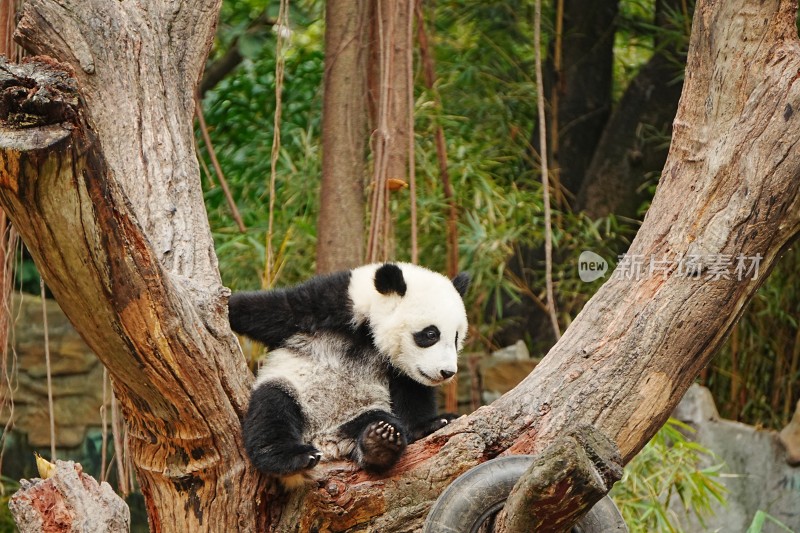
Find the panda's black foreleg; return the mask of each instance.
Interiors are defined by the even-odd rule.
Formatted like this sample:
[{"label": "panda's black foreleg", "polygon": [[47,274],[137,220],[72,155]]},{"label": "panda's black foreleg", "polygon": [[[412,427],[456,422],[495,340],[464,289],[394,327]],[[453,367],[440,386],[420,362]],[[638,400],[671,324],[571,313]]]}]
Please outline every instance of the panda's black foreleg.
[{"label": "panda's black foreleg", "polygon": [[252,392],[246,416],[242,423],[243,438],[245,449],[253,464],[262,472],[283,476],[295,474],[313,468],[319,462],[321,455],[318,449],[302,441],[303,430],[306,422],[300,406],[296,400],[284,390],[274,384],[266,383],[258,386]]},{"label": "panda's black foreleg", "polygon": [[392,407],[393,412],[404,421],[408,430],[408,442],[410,443],[425,437],[430,434],[445,426],[460,415],[449,413],[437,414],[437,406],[436,389],[419,383],[399,372],[394,372],[390,378],[390,388]]},{"label": "panda's black foreleg", "polygon": [[452,421],[460,416],[460,415],[453,413],[441,413],[429,419],[421,421],[414,425],[409,432],[410,438],[409,442],[414,442],[427,436],[444,427]]},{"label": "panda's black foreleg", "polygon": [[341,426],[340,431],[344,436],[354,439],[357,443],[351,457],[363,469],[373,472],[382,472],[387,470],[395,464],[407,446],[408,440],[407,431],[400,419],[385,411],[376,410],[364,413]]}]

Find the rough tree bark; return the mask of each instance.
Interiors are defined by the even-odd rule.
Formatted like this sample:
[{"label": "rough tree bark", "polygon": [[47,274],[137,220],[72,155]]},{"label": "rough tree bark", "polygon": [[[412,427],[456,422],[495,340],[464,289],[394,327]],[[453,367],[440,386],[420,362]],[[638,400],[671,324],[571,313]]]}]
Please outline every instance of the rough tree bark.
[{"label": "rough tree bark", "polygon": [[[225,290],[220,284],[199,190],[199,175],[191,146],[192,97],[212,32],[216,1],[109,3],[99,0],[29,2],[18,31],[28,47],[72,64],[83,99],[75,99],[70,80],[42,63],[11,80],[4,74],[1,89],[23,103],[20,113],[7,114],[0,142],[0,202],[23,236],[61,306],[110,371],[132,433],[131,446],[154,531],[411,531],[418,530],[430,505],[448,483],[469,468],[500,454],[537,453],[576,427],[590,425],[615,442],[627,462],[659,428],[702,367],[707,364],[782,251],[800,232],[800,116],[794,110],[800,103],[800,47],[795,26],[795,0],[702,0],[697,4],[686,78],[670,151],[655,200],[629,252],[632,257],[660,259],[678,255],[762,257],[758,279],[710,279],[711,267],[692,276],[671,266],[658,275],[614,276],[592,299],[533,374],[507,395],[409,448],[401,462],[384,477],[370,476],[342,462],[323,466],[319,483],[289,495],[273,495],[242,456],[238,426],[251,378],[226,323]],[[570,500],[558,513],[570,512],[585,502]],[[64,104],[44,105],[61,94]]]},{"label": "rough tree bark", "polygon": [[262,479],[250,468],[241,446],[239,419],[245,407],[251,377],[226,318],[227,289],[222,286],[201,193],[198,165],[193,146],[194,91],[214,33],[219,1],[110,3],[103,0],[31,0],[25,5],[16,36],[28,50],[69,63],[81,92],[78,99],[73,82],[44,64],[29,64],[26,72],[3,75],[4,130],[1,135],[0,202],[27,244],[46,283],[70,320],[109,370],[130,431],[130,447],[145,498],[152,531],[207,531],[257,530],[260,515],[254,494]]},{"label": "rough tree bark", "polygon": [[317,272],[321,273],[352,268],[364,260],[364,231],[365,201],[364,182],[367,124],[367,68],[370,12],[370,3],[365,0],[331,0],[326,3],[325,62],[322,126],[322,182],[320,196],[320,209],[317,227]]}]

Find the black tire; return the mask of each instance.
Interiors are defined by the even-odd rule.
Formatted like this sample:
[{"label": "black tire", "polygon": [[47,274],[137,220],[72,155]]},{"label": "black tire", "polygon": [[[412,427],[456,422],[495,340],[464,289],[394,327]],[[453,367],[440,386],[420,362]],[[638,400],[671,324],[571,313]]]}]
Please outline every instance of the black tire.
[{"label": "black tire", "polygon": [[[440,496],[434,504],[424,524],[423,533],[476,533],[482,524],[500,510],[517,481],[530,466],[533,460],[532,456],[517,455],[494,459],[475,467],[456,479]],[[619,511],[611,499],[606,496],[601,500],[579,521],[574,530],[583,533],[627,533],[627,528]]]}]

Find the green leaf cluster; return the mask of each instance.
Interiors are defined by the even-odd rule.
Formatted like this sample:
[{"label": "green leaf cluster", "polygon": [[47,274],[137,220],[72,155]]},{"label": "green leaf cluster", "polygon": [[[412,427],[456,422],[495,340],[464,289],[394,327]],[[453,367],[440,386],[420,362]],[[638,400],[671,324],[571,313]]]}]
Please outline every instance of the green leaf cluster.
[{"label": "green leaf cluster", "polygon": [[681,531],[675,507],[679,503],[687,514],[693,514],[702,526],[703,519],[713,514],[713,505],[725,503],[727,490],[719,480],[723,464],[719,463],[704,467],[700,465],[716,461],[713,452],[687,437],[694,431],[690,426],[671,418],[654,437],[625,468],[623,479],[612,488],[611,494],[632,533],[675,533]]}]

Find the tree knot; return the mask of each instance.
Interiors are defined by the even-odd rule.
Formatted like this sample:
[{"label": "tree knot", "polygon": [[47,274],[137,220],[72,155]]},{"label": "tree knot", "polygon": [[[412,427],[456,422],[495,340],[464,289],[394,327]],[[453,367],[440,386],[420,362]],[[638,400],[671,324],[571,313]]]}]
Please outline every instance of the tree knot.
[{"label": "tree knot", "polygon": [[62,64],[47,56],[38,56],[24,59],[22,64],[9,63],[6,58],[0,56],[0,125],[13,129],[22,129],[75,121],[77,117],[77,108],[79,100],[77,83],[70,66]]}]

